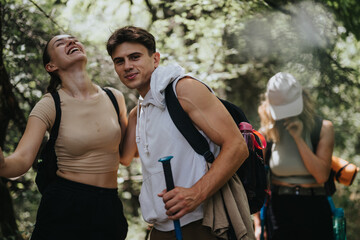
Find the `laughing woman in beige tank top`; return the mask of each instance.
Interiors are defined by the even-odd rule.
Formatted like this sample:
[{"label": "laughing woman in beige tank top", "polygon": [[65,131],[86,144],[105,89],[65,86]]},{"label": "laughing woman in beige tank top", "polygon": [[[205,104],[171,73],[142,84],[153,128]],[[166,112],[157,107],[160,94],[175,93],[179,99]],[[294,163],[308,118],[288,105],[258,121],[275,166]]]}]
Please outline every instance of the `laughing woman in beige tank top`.
[{"label": "laughing woman in beige tank top", "polygon": [[36,105],[30,114],[26,129],[14,153],[5,158],[0,148],[0,176],[10,178],[19,176],[27,172],[35,159],[46,131],[50,131],[54,123],[56,114],[54,101],[50,93],[57,90],[60,97],[60,105],[62,113],[58,136],[55,145],[55,150],[58,160],[57,179],[47,187],[43,193],[37,216],[35,227],[31,239],[125,239],[128,225],[123,213],[123,207],[117,193],[117,171],[121,160],[119,148],[127,127],[127,112],[124,97],[120,91],[110,88],[118,103],[120,124],[118,120],[118,116],[110,99],[102,88],[92,82],[86,71],[87,57],[84,46],[74,37],[69,35],[58,35],[49,40],[44,50],[43,59],[44,67],[51,77],[48,91]]}]

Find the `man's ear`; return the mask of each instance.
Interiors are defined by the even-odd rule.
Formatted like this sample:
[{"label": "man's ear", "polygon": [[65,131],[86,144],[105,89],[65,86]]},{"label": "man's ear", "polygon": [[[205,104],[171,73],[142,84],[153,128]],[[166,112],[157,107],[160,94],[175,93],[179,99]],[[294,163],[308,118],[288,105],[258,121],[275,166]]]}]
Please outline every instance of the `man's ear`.
[{"label": "man's ear", "polygon": [[160,60],[160,53],[159,52],[155,52],[153,56],[154,61],[154,65],[156,69],[157,68],[159,64]]},{"label": "man's ear", "polygon": [[51,63],[47,63],[45,66],[46,71],[51,72],[53,72],[58,69],[55,65]]}]

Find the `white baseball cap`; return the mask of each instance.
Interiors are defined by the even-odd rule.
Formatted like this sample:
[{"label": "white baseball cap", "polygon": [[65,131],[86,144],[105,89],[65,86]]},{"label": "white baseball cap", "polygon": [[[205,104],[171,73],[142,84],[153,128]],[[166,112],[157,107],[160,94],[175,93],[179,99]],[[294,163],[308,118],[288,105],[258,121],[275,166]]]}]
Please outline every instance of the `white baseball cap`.
[{"label": "white baseball cap", "polygon": [[267,85],[267,90],[266,94],[269,101],[270,110],[273,120],[279,120],[298,115],[303,111],[302,87],[291,74],[287,73],[280,72],[271,77]]}]

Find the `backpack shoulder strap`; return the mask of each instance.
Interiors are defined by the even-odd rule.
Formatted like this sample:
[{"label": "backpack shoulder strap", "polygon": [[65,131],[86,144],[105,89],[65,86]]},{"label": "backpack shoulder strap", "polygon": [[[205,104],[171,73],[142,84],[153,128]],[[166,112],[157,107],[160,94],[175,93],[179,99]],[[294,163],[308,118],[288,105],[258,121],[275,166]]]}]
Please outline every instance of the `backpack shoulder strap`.
[{"label": "backpack shoulder strap", "polygon": [[58,136],[58,132],[61,119],[61,114],[60,99],[59,95],[57,91],[53,92],[51,94],[54,100],[56,112],[56,115],[54,124],[52,127],[50,135],[50,140],[52,140],[54,144]]},{"label": "backpack shoulder strap", "polygon": [[[315,118],[315,122],[314,127],[311,133],[311,142],[313,147],[313,151],[316,155],[316,151],[320,138],[320,134],[322,126],[323,119],[321,117],[317,116]],[[331,170],[327,181],[324,183],[324,187],[326,192],[328,196],[330,196],[334,194],[336,190],[336,186],[334,182],[335,171]]]},{"label": "backpack shoulder strap", "polygon": [[117,113],[118,119],[119,125],[120,123],[120,116],[118,103],[114,95],[110,89],[106,88],[102,88],[106,93],[110,99]]},{"label": "backpack shoulder strap", "polygon": [[272,150],[273,142],[271,141],[267,141],[267,145],[265,151],[264,162],[266,166],[269,166],[270,158],[271,158]]},{"label": "backpack shoulder strap", "polygon": [[317,146],[320,139],[320,134],[322,126],[323,119],[321,117],[317,116],[315,118],[315,122],[313,130],[311,132],[311,141],[313,148],[313,152],[316,153]]},{"label": "backpack shoulder strap", "polygon": [[202,134],[196,129],[187,113],[184,111],[177,98],[174,92],[173,87],[171,82],[165,89],[165,99],[167,108],[171,118],[177,128],[182,134],[195,151],[196,152],[201,155],[205,158],[207,162],[214,162],[214,156],[209,147],[208,143]]}]

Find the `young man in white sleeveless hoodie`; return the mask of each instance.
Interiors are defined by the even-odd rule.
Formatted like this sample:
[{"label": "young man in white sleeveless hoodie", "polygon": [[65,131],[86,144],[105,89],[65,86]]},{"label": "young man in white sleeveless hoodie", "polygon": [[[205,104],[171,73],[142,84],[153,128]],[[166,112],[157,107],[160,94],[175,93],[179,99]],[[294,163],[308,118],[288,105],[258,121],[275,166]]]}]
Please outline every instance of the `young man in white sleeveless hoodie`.
[{"label": "young man in white sleeveless hoodie", "polygon": [[[228,181],[248,156],[247,146],[239,130],[227,110],[206,85],[195,78],[185,74],[183,69],[177,65],[163,67],[159,65],[160,55],[156,50],[154,37],[144,29],[130,26],[116,30],[110,37],[107,43],[107,50],[113,61],[115,70],[123,84],[132,89],[136,89],[140,95],[137,108],[133,109],[129,115],[129,122],[121,158],[129,165],[137,150],[142,163],[143,181],[140,197],[140,206],[145,221],[154,225],[150,235],[150,239],[175,239],[173,220],[180,219],[184,239],[217,239],[210,229],[201,224],[203,217],[203,202],[210,197]],[[169,115],[165,102],[164,90],[171,82],[180,103],[195,125],[206,138],[215,157],[213,164],[208,171],[204,157],[195,152],[178,130]],[[167,193],[162,164],[157,160],[168,155],[173,156],[171,164],[175,188]],[[253,229],[249,229],[250,237],[253,233]]]}]

